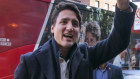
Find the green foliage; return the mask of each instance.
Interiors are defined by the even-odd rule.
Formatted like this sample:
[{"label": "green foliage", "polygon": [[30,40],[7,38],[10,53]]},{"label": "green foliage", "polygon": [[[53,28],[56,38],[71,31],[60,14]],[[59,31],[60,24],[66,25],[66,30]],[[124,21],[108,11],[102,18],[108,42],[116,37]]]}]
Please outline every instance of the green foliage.
[{"label": "green foliage", "polygon": [[114,12],[109,11],[97,8],[93,7],[90,8],[90,9],[82,11],[83,10],[81,10],[83,18],[83,24],[86,22],[90,22],[94,20],[98,22],[101,28],[101,33],[102,31],[101,38],[102,39],[108,38],[106,37],[110,34],[113,20]]}]

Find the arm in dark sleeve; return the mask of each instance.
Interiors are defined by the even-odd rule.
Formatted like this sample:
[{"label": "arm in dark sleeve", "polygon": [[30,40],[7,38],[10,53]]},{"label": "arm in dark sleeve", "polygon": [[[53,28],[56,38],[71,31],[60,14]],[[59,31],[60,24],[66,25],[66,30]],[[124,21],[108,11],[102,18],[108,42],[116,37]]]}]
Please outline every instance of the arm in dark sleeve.
[{"label": "arm in dark sleeve", "polygon": [[20,63],[17,67],[14,74],[14,79],[29,79],[28,76],[28,74],[26,64],[24,55],[22,55],[20,61]]},{"label": "arm in dark sleeve", "polygon": [[133,8],[133,12],[128,12],[120,11],[116,6],[116,10],[114,20],[114,30],[116,30],[116,31],[120,36],[122,43],[123,41],[123,47],[122,45],[123,48],[122,49],[126,48],[128,46],[130,37],[131,29],[133,25],[134,21],[135,13],[137,8],[136,5],[135,5],[132,3],[128,4]]},{"label": "arm in dark sleeve", "polygon": [[128,46],[130,37],[131,29],[131,28],[133,25],[134,18],[136,9],[136,6],[134,4],[130,3],[130,6],[133,8],[133,12],[126,12],[120,11],[116,6],[116,9],[114,19],[114,27],[112,32],[107,39],[104,40],[96,44],[95,46],[91,47],[88,48],[89,58],[89,60],[91,64],[93,67],[94,68],[95,68],[105,62],[111,59],[121,52],[122,51]]}]

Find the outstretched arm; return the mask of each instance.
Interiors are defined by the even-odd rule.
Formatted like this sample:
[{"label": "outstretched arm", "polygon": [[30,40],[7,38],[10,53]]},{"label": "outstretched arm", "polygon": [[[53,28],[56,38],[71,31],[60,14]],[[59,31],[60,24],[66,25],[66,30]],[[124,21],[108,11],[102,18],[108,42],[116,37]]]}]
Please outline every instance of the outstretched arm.
[{"label": "outstretched arm", "polygon": [[[117,4],[115,12],[114,21],[114,27],[112,32],[107,39],[103,40],[98,43],[93,47],[89,47],[88,49],[89,53],[89,58],[91,62],[92,63],[94,68],[111,59],[121,52],[122,51],[128,46],[130,38],[131,28],[133,25],[134,18],[136,9],[136,6],[132,3],[129,2],[129,0],[117,0]],[[133,11],[126,11],[126,9],[130,8],[131,10],[130,6],[132,7]]]}]

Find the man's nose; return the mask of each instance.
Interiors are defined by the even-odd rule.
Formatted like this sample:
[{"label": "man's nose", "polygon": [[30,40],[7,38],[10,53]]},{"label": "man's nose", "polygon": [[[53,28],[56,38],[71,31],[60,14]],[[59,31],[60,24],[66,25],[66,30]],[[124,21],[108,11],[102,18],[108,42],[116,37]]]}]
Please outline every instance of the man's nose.
[{"label": "man's nose", "polygon": [[71,24],[70,22],[66,28],[67,30],[72,31],[74,30],[72,23]]}]

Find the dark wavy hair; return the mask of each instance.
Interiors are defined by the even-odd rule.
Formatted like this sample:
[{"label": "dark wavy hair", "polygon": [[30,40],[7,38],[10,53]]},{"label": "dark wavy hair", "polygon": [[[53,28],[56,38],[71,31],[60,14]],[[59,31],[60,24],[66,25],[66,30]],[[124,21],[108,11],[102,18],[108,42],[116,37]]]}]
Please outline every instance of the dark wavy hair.
[{"label": "dark wavy hair", "polygon": [[56,22],[56,20],[60,12],[67,9],[70,10],[74,11],[75,12],[77,17],[79,21],[79,25],[81,29],[81,16],[80,12],[78,8],[75,4],[71,3],[61,2],[57,5],[56,5],[51,17],[51,22],[53,26]]},{"label": "dark wavy hair", "polygon": [[96,40],[99,40],[101,36],[101,30],[99,24],[95,21],[91,22],[90,22],[86,24],[86,34],[88,32],[92,33],[93,36],[96,37]]}]

